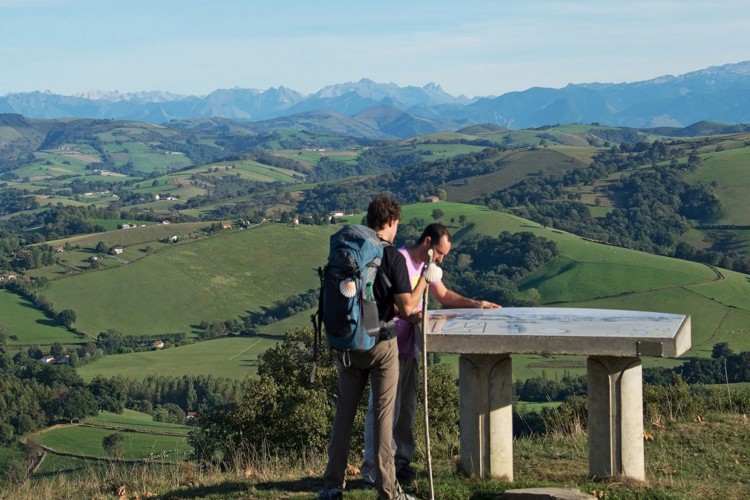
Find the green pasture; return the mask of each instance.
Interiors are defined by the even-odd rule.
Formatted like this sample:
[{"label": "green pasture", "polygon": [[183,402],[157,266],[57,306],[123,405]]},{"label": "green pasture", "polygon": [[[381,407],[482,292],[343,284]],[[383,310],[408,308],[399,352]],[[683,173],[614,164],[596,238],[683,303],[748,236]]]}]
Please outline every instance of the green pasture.
[{"label": "green pasture", "polygon": [[[109,377],[120,375],[130,379],[142,379],[150,375],[172,376],[177,377],[184,375],[198,376],[203,375],[240,379],[255,375],[257,368],[257,356],[275,345],[282,338],[266,335],[244,337],[224,337],[207,341],[159,350],[107,356],[77,368],[78,373],[88,382],[98,375]],[[309,312],[307,318],[309,323]]]},{"label": "green pasture", "polygon": [[[51,246],[64,245],[65,243],[87,249],[94,249],[100,240],[109,247],[120,246],[126,247],[155,242],[165,238],[169,238],[174,235],[183,236],[193,235],[212,224],[211,222],[198,222],[163,224],[155,224],[151,221],[148,226],[126,229],[115,229],[101,233],[82,235],[60,240],[54,240],[47,243]],[[127,222],[141,224],[135,220],[121,221],[111,221],[115,226]]]},{"label": "green pasture", "polygon": [[721,200],[723,212],[721,217],[712,223],[730,225],[747,225],[750,220],[750,206],[747,201],[747,194],[750,183],[750,146],[702,155],[703,163],[697,170],[688,176],[689,181],[697,183],[709,184],[714,182],[718,185],[714,188],[715,195]]},{"label": "green pasture", "polygon": [[14,170],[13,172],[22,182],[20,183],[24,188],[32,184],[39,187],[48,187],[53,184],[54,178],[61,176],[76,175],[71,167],[66,165],[53,163],[49,165],[44,162],[36,162]]},{"label": "green pasture", "polygon": [[192,161],[188,157],[183,154],[170,154],[158,149],[153,149],[147,144],[132,141],[134,142],[124,142],[120,144],[112,143],[107,144],[106,148],[113,154],[115,162],[119,165],[123,165],[131,161],[136,171],[147,173],[163,171],[172,168],[180,168],[191,165]]},{"label": "green pasture", "polygon": [[601,297],[613,296],[640,291],[655,290],[702,282],[716,278],[716,274],[707,267],[698,265],[685,265],[663,256],[660,260],[657,256],[589,243],[602,252],[610,251],[611,255],[594,261],[586,248],[560,249],[563,255],[559,256],[522,282],[519,288],[522,292],[534,287],[540,292],[543,302],[549,304],[564,302],[588,300]]},{"label": "green pasture", "polygon": [[[52,246],[62,246],[68,244],[67,250],[56,255],[54,264],[25,272],[29,277],[44,277],[48,279],[55,279],[92,270],[92,257],[98,256],[96,272],[100,272],[125,265],[148,256],[152,253],[175,246],[169,241],[175,234],[180,240],[180,244],[208,236],[202,230],[212,222],[165,224],[148,222],[146,226],[126,229],[114,229],[106,232],[83,235],[47,242]],[[100,241],[109,248],[120,245],[123,249],[123,253],[119,255],[97,255],[94,250]],[[108,220],[100,220],[104,225],[115,226],[127,222],[141,224],[136,221]]]},{"label": "green pasture", "polygon": [[113,466],[105,462],[94,461],[68,456],[64,456],[48,453],[39,468],[34,474],[33,478],[55,477],[61,474],[79,475],[89,477],[97,472],[102,470],[107,467],[112,468]]},{"label": "green pasture", "polygon": [[[212,177],[216,177],[231,176],[239,174],[243,179],[264,182],[271,182],[280,181],[286,183],[292,183],[300,181],[293,176],[301,174],[288,169],[274,167],[250,160],[236,161],[215,163],[192,168],[158,178],[160,184],[165,183],[175,184],[176,180],[189,181],[190,177],[194,175],[202,175]],[[148,182],[142,183],[137,187],[145,187],[144,185],[151,187],[152,180]]]},{"label": "green pasture", "polygon": [[283,169],[265,165],[254,161],[244,161],[234,165],[234,168],[224,173],[220,172],[218,175],[229,175],[239,173],[241,177],[247,180],[270,183],[271,182],[295,183],[300,181],[294,177],[295,172],[287,169]]},{"label": "green pasture", "polygon": [[0,329],[6,336],[6,342],[8,346],[21,346],[36,345],[45,346],[57,342],[66,345],[85,343],[88,339],[77,335],[60,326],[37,309],[27,300],[15,294],[0,288]]},{"label": "green pasture", "polygon": [[444,144],[407,141],[408,142],[402,142],[395,146],[388,148],[393,152],[402,154],[407,153],[418,153],[424,161],[437,160],[482,151],[486,146],[478,146],[467,144]]},{"label": "green pasture", "polygon": [[192,452],[192,447],[188,444],[185,436],[177,436],[127,431],[120,431],[77,425],[60,427],[35,434],[34,438],[41,444],[58,452],[67,453],[83,457],[97,457],[108,458],[109,456],[101,443],[105,437],[115,432],[119,432],[124,436],[123,447],[123,459],[138,460],[146,459],[150,456],[162,452],[169,452],[168,457],[156,459],[155,462],[166,462],[177,463],[187,458]]},{"label": "green pasture", "polygon": [[115,269],[70,276],[51,282],[43,294],[55,304],[56,309],[73,309],[79,316],[75,326],[80,330],[94,335],[112,328],[127,334],[156,334],[162,332],[194,332],[201,321],[219,321],[237,319],[275,301],[319,286],[319,280],[314,270],[324,261],[328,248],[328,237],[336,226],[303,226],[293,227],[277,224],[269,224],[243,231],[231,231],[189,244],[173,246]]},{"label": "green pasture", "polygon": [[541,413],[542,410],[546,408],[555,408],[560,405],[560,402],[532,402],[516,401],[513,403],[513,407],[519,415],[526,415],[532,413]]},{"label": "green pasture", "polygon": [[51,152],[35,152],[36,162],[13,170],[14,174],[21,178],[43,176],[59,177],[65,175],[81,175],[86,173],[85,167],[93,158],[83,157],[90,161],[84,161],[80,155],[68,155]]},{"label": "green pasture", "polygon": [[[750,351],[750,313],[746,306],[742,309],[725,305],[695,291],[700,290],[705,292],[721,285],[715,284],[681,287],[658,291],[646,292],[618,297],[566,303],[567,306],[650,311],[690,315],[691,319],[692,345],[691,354],[702,357],[710,357],[713,345],[720,342],[728,342],[735,352]],[[743,289],[737,299],[747,301],[750,297],[750,285]]]},{"label": "green pasture", "polygon": [[282,150],[274,151],[273,155],[279,156],[294,160],[311,169],[315,167],[322,157],[328,157],[332,160],[345,163],[355,163],[359,154],[359,150],[352,150],[346,149],[342,150],[330,149],[324,150]]},{"label": "green pasture", "polygon": [[192,428],[188,426],[170,423],[154,421],[152,415],[128,409],[124,409],[122,414],[113,413],[104,411],[93,417],[87,418],[82,422],[88,426],[104,428],[113,428],[134,430],[155,433],[174,434],[187,435]]},{"label": "green pasture", "polygon": [[[419,218],[425,220],[425,225],[435,221],[432,217],[432,212],[437,209],[441,210],[444,214],[440,221],[449,226],[451,218],[455,218],[457,222],[460,215],[465,215],[468,221],[472,215],[480,213],[490,214],[492,212],[488,208],[478,205],[473,205],[444,201],[445,202],[434,203],[428,202],[411,204],[402,206],[402,219],[401,223],[406,223],[415,218]],[[359,222],[365,214],[355,214],[350,222]]]},{"label": "green pasture", "polygon": [[482,195],[506,188],[531,176],[556,174],[577,168],[581,168],[586,165],[577,159],[562,152],[549,149],[535,151],[525,150],[514,150],[503,154],[503,164],[495,171],[491,173],[448,182],[445,188],[449,200],[462,202],[467,202]]},{"label": "green pasture", "polygon": [[421,135],[415,138],[410,138],[402,140],[397,143],[399,146],[417,143],[440,141],[454,141],[465,140],[470,141],[478,138],[482,135],[475,135],[457,132],[445,131],[435,132]]}]

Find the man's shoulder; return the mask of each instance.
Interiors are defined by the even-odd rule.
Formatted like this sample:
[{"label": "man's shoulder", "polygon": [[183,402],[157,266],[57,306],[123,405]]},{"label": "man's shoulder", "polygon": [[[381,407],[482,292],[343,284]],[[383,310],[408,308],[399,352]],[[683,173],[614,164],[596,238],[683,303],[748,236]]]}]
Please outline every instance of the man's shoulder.
[{"label": "man's shoulder", "polygon": [[406,263],[406,260],[403,254],[395,247],[390,246],[384,248],[383,264],[390,268],[397,267],[405,267]]}]

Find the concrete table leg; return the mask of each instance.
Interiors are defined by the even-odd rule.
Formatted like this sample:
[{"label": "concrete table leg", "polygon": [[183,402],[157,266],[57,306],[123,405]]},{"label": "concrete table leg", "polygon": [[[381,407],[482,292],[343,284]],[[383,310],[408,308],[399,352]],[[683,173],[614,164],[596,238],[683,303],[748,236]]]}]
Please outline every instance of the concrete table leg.
[{"label": "concrete table leg", "polygon": [[587,359],[588,382],[589,474],[595,477],[607,477],[621,475],[640,480],[645,480],[645,465],[643,435],[642,365],[639,358],[599,356],[592,356]]},{"label": "concrete table leg", "polygon": [[466,354],[459,357],[460,416],[460,463],[464,473],[470,476],[513,479],[513,471],[512,394],[512,365],[510,356],[506,354]]}]

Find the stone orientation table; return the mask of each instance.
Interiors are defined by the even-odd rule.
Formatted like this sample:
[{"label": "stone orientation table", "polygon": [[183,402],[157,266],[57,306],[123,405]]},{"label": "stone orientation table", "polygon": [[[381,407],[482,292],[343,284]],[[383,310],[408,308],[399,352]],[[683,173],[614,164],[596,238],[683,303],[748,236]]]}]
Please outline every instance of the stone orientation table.
[{"label": "stone orientation table", "polygon": [[512,382],[511,354],[587,355],[589,472],[593,477],[625,476],[641,480],[645,479],[641,356],[675,358],[686,352],[691,346],[691,325],[689,316],[673,314],[618,310],[534,307],[529,308],[473,309],[453,309],[430,311],[427,327],[427,353],[459,353],[460,421],[460,464],[465,473],[471,476],[513,479]]}]

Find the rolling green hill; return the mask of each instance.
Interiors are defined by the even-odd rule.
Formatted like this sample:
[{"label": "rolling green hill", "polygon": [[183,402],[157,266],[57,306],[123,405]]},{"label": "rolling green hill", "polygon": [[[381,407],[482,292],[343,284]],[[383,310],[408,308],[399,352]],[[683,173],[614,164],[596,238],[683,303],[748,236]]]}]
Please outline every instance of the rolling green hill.
[{"label": "rolling green hill", "polygon": [[[580,154],[578,150],[566,152],[563,147],[559,150],[554,149],[510,151],[504,154],[502,160],[502,166],[494,172],[449,182],[446,186],[446,191],[450,200],[467,202],[488,193],[512,186],[530,176],[543,174],[550,175],[578,168],[582,168],[586,165],[579,160]],[[594,151],[592,147],[590,151]]]},{"label": "rolling green hill", "polygon": [[153,335],[162,332],[194,332],[201,321],[221,321],[240,318],[251,311],[259,311],[262,306],[318,286],[318,277],[314,271],[327,255],[327,239],[334,227],[292,226],[269,224],[244,231],[234,230],[221,233],[215,237],[169,248],[132,263],[112,269],[71,276],[52,281],[43,293],[60,309],[73,309],[77,314],[76,328],[93,336],[112,328],[131,335]]},{"label": "rolling green hill", "polygon": [[[224,233],[209,239],[171,248],[119,268],[56,279],[44,293],[57,307],[74,309],[79,317],[76,326],[91,335],[112,328],[131,334],[154,334],[179,331],[194,332],[199,321],[236,318],[270,305],[273,301],[317,287],[317,277],[312,270],[323,262],[327,249],[327,239],[336,226],[290,226],[271,224],[251,230]],[[437,205],[445,212],[445,222],[464,214],[468,220],[463,229],[454,223],[455,252],[460,252],[460,239],[473,234],[496,235],[503,231],[527,231],[556,241],[561,255],[521,282],[521,293],[536,288],[544,305],[644,310],[680,313],[692,315],[694,354],[708,356],[714,343],[726,341],[737,351],[750,347],[750,336],[744,323],[750,318],[750,283],[745,276],[700,264],[599,244],[513,216],[477,206],[452,203],[405,205],[404,221],[417,217],[427,220]],[[188,374],[217,373],[239,379],[253,372],[254,358],[275,340],[250,337],[218,340],[159,351],[105,357],[79,370],[88,378],[101,374],[127,373],[140,376],[151,373]],[[279,336],[288,327],[309,325],[309,312],[300,314],[262,329],[262,333]],[[358,223],[360,215],[349,218]]]},{"label": "rolling green hill", "polygon": [[[108,377],[119,375],[135,380],[142,379],[149,375],[155,375],[179,377],[186,374],[243,379],[256,373],[258,355],[276,344],[283,336],[276,337],[264,335],[244,337],[225,337],[167,349],[106,356],[78,368],[78,372],[85,380],[90,381],[97,375]],[[301,314],[309,325],[309,313]]]}]

